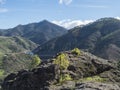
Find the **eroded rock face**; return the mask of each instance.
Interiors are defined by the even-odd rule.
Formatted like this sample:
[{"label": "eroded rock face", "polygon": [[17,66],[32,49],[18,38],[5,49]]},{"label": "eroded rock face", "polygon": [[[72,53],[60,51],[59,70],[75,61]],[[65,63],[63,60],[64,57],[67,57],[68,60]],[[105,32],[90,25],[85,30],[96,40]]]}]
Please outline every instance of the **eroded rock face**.
[{"label": "eroded rock face", "polygon": [[120,87],[118,85],[114,84],[108,84],[95,82],[88,82],[86,83],[80,83],[76,84],[76,86],[75,90],[120,90]]},{"label": "eroded rock face", "polygon": [[[70,64],[67,70],[64,70],[60,71],[60,69],[58,65],[53,64],[53,62],[52,60],[43,62],[41,64],[39,67],[34,69],[30,71],[22,70],[20,71],[16,74],[13,73],[7,76],[4,81],[2,86],[3,88],[3,90],[70,90],[74,88],[76,90],[114,90],[120,90],[119,86],[118,86],[120,82],[120,71],[118,70],[117,69],[114,63],[97,57],[89,53],[86,53],[82,51],[80,56],[76,56],[74,55],[69,51],[63,53],[65,53],[68,55],[68,59],[70,63]],[[88,77],[95,76],[95,75],[99,76],[103,78],[107,78],[108,82],[115,83],[115,85],[111,84],[105,84],[93,82],[87,83],[80,83],[82,82],[76,83],[75,81],[80,79]],[[64,74],[69,74],[72,78],[74,80],[61,84],[63,85],[57,86],[55,84],[56,82],[57,84],[60,77],[60,72]],[[101,88],[105,88],[106,89],[101,89]],[[113,87],[110,86],[113,85]],[[84,87],[86,88],[81,88]]]},{"label": "eroded rock face", "polygon": [[55,86],[47,87],[45,88],[48,90],[120,90],[120,87],[116,84],[111,84],[96,82],[88,82],[80,83],[76,83],[72,81],[68,81],[63,84],[64,85],[53,87]]},{"label": "eroded rock face", "polygon": [[37,68],[32,70],[33,71],[21,71],[17,73],[19,74],[11,74],[6,77],[4,81],[3,86],[4,90],[40,90],[44,88],[46,87],[44,86],[48,86],[56,80],[57,80],[58,77],[56,76],[59,75],[59,71],[57,66],[55,65],[49,65],[51,66],[41,67]]},{"label": "eroded rock face", "polygon": [[103,72],[108,71],[112,69],[116,68],[114,64],[114,63],[104,59],[99,58],[89,53],[88,53],[81,51],[81,55],[80,56],[76,56],[68,52],[65,53],[68,53],[69,58],[70,62],[70,67],[69,65],[68,70],[73,72],[74,74],[72,75],[74,79],[77,79],[85,77],[93,76],[99,74]]}]

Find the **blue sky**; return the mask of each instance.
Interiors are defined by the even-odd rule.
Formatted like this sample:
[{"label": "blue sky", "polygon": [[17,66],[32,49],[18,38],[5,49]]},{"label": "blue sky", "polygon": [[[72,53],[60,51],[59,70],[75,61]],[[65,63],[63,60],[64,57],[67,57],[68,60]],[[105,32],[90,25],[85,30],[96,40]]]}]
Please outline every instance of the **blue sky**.
[{"label": "blue sky", "polygon": [[46,19],[50,21],[55,22],[59,24],[60,24],[61,21],[66,21],[70,23],[70,22],[77,21],[81,21],[81,23],[87,22],[89,20],[94,20],[105,17],[119,17],[120,15],[120,0],[0,0],[0,28],[10,28],[15,26],[19,24],[25,24],[34,22],[38,22],[44,19]]}]

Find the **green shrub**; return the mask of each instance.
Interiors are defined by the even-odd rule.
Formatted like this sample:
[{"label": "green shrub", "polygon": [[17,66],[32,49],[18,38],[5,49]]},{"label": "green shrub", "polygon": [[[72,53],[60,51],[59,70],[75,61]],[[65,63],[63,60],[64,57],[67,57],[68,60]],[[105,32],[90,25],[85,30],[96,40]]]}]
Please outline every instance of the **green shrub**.
[{"label": "green shrub", "polygon": [[80,54],[80,50],[78,48],[74,48],[71,52],[71,53],[76,55],[79,56]]},{"label": "green shrub", "polygon": [[62,82],[72,80],[71,76],[68,74],[64,74],[60,75],[60,77],[59,82],[62,83]]},{"label": "green shrub", "polygon": [[92,77],[87,77],[82,79],[82,81],[89,81],[98,82],[102,82],[107,81],[105,79],[100,77],[101,76],[94,76]]},{"label": "green shrub", "polygon": [[4,74],[4,70],[2,69],[0,69],[0,76],[3,76]]},{"label": "green shrub", "polygon": [[53,63],[59,65],[60,69],[63,70],[68,68],[69,64],[69,60],[67,59],[67,55],[63,53],[61,53],[61,54],[57,56],[57,57],[54,61]]},{"label": "green shrub", "polygon": [[37,67],[41,62],[41,60],[38,55],[34,55],[32,61],[31,62],[30,69]]},{"label": "green shrub", "polygon": [[62,53],[60,54],[59,54],[53,62],[55,64],[59,65],[60,69],[60,72],[59,83],[61,83],[65,81],[72,80],[71,76],[68,74],[62,74],[61,72],[62,70],[66,70],[68,68],[69,64],[68,56],[66,54]]}]

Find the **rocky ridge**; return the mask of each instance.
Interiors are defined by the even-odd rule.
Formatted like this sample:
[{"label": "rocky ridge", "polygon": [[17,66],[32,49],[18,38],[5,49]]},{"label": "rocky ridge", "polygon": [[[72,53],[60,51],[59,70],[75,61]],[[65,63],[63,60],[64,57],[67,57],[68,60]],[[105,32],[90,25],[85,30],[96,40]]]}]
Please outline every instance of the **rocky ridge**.
[{"label": "rocky ridge", "polygon": [[[55,59],[42,62],[38,67],[33,69],[33,70],[28,71],[26,70],[22,70],[17,73],[13,73],[7,76],[2,84],[3,90],[72,90],[70,89],[75,90],[120,90],[120,72],[117,68],[117,63],[112,61],[105,60],[97,57],[89,53],[81,51],[80,55],[78,56],[72,53],[70,52],[72,51],[66,51],[61,53],[66,54],[68,59],[70,63],[67,69],[61,71],[59,65],[56,65],[53,63]],[[71,80],[67,80],[62,82],[59,82],[59,79],[61,75],[62,72],[62,75],[68,74],[72,79]],[[58,53],[57,57],[59,55]]]}]

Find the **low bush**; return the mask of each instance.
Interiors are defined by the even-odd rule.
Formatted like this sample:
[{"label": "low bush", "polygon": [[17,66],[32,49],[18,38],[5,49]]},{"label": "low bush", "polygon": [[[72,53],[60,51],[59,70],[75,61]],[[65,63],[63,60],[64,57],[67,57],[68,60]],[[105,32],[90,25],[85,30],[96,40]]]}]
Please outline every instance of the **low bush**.
[{"label": "low bush", "polygon": [[65,81],[69,81],[72,80],[71,76],[68,74],[64,74],[60,75],[60,77],[59,82],[61,83]]},{"label": "low bush", "polygon": [[76,55],[79,56],[80,54],[80,50],[78,48],[74,48],[71,52],[71,53]]},{"label": "low bush", "polygon": [[93,76],[91,77],[87,77],[82,79],[81,81],[84,81],[89,82],[87,81],[96,82],[102,82],[107,81],[105,79],[100,77],[101,76]]},{"label": "low bush", "polygon": [[59,65],[60,69],[63,70],[68,68],[69,64],[69,60],[67,59],[67,55],[63,53],[61,53],[61,54],[57,56],[57,57],[54,61],[53,63]]}]

